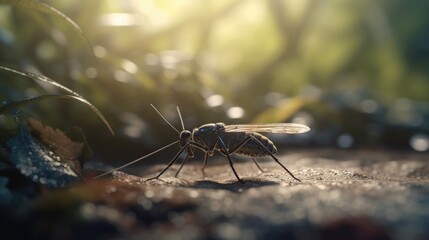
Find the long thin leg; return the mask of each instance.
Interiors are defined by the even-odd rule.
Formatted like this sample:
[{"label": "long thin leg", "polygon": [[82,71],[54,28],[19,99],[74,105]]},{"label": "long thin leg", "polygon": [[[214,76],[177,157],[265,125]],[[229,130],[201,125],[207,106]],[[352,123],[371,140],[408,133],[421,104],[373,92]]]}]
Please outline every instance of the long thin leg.
[{"label": "long thin leg", "polygon": [[[275,157],[259,140],[252,136],[250,136],[246,138],[241,142],[231,149],[230,153],[233,153],[239,149],[251,139],[255,140],[275,161],[286,171],[296,180],[299,181],[301,181],[297,178]],[[254,161],[258,167],[259,169],[259,165],[256,163],[255,159]]]},{"label": "long thin leg", "polygon": [[[176,162],[179,157],[183,152],[189,145],[197,147],[201,149],[207,153],[206,147],[196,142],[191,142],[193,141],[186,143],[180,150],[173,158],[169,163],[166,168],[163,169],[159,174],[154,177],[146,179],[144,182],[155,179],[159,178],[162,174]],[[183,166],[187,161],[189,159],[189,155],[188,154],[186,158],[184,161],[176,174],[176,176],[177,176]]]},{"label": "long thin leg", "polygon": [[249,135],[248,137],[247,137],[231,149],[230,148],[230,153],[234,153],[238,150],[251,139]]},{"label": "long thin leg", "polygon": [[145,180],[144,182],[155,179],[159,178],[168,168],[170,168],[173,163],[174,165],[174,163],[179,157],[188,146],[190,144],[188,143],[186,144],[182,147],[182,148],[174,157],[169,163],[166,168],[165,168],[156,176]]},{"label": "long thin leg", "polygon": [[204,170],[206,167],[208,163],[208,159],[209,155],[206,151],[205,155],[203,167],[201,169],[204,173]]},{"label": "long thin leg", "polygon": [[237,174],[235,169],[234,169],[232,160],[231,160],[229,151],[225,145],[223,141],[219,136],[218,139],[218,140],[225,154],[226,155],[230,165],[233,171],[233,172],[238,180],[243,184],[245,184],[245,182],[239,178],[238,174]]},{"label": "long thin leg", "polygon": [[208,152],[205,152],[205,155],[203,167],[201,169],[203,177],[204,178],[206,177],[205,173],[205,169],[208,163],[208,160],[209,156]]},{"label": "long thin leg", "polygon": [[253,161],[261,172],[264,172],[264,170],[260,167],[255,158],[252,157],[252,159]]},{"label": "long thin leg", "polygon": [[198,148],[205,152],[204,164],[203,165],[202,169],[201,169],[203,173],[203,176],[205,176],[205,174],[204,170],[208,163],[208,159],[210,154],[209,155],[209,151],[208,147],[197,142],[191,141],[190,140],[189,145],[190,145]]},{"label": "long thin leg", "polygon": [[177,177],[179,173],[185,164],[186,164],[190,157],[189,154],[188,154],[182,163],[180,167],[177,171],[175,175],[175,177]]},{"label": "long thin leg", "polygon": [[[205,169],[208,163],[208,161],[209,155],[207,151],[205,151],[205,155],[203,167],[201,169],[203,173],[203,175],[205,175],[204,173],[204,169]],[[185,164],[186,164],[190,157],[188,154],[187,156],[183,162],[182,163],[180,167],[177,172],[176,171],[175,177],[177,177],[179,173]],[[193,145],[194,145],[192,141],[190,144]]]},{"label": "long thin leg", "polygon": [[101,177],[112,173],[115,171],[119,170],[128,166],[144,159],[167,148],[179,142],[179,140],[176,141],[158,149],[150,153],[136,159],[128,163],[113,169],[109,171],[99,175],[93,178],[94,179],[100,178]]},{"label": "long thin leg", "polygon": [[281,165],[281,162],[269,151],[259,140],[252,136],[249,137],[256,141],[259,145],[265,149],[265,150],[277,163],[286,171],[296,180],[301,182],[301,180],[300,180],[293,175],[282,163]]},{"label": "long thin leg", "polygon": [[[251,138],[249,135],[248,137],[247,137],[238,144],[231,149],[230,152],[231,153],[233,153],[239,150],[242,146],[248,142]],[[252,158],[253,161],[256,165],[258,169],[262,172],[264,172],[263,170],[259,165],[255,159],[256,158]]]}]

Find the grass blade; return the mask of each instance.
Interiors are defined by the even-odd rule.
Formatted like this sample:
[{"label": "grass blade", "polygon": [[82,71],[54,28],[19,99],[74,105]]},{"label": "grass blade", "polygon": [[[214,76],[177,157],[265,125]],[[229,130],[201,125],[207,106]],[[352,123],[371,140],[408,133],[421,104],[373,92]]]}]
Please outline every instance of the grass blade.
[{"label": "grass blade", "polygon": [[114,136],[114,132],[112,128],[105,117],[104,116],[96,107],[86,100],[79,96],[71,95],[63,94],[65,95],[44,95],[26,99],[18,101],[16,101],[4,104],[5,105],[0,106],[0,115],[12,110],[13,109],[17,108],[22,107],[31,103],[32,103],[44,100],[53,99],[69,99],[76,100],[80,102],[85,104],[92,109],[92,110],[103,122],[107,127],[112,134]]},{"label": "grass blade", "polygon": [[81,96],[77,93],[61,84],[45,76],[36,74],[34,73],[27,72],[23,72],[18,70],[2,66],[0,66],[0,69],[10,72],[26,77],[30,78],[35,81],[39,81],[47,83],[57,87],[72,95],[83,98],[82,96]]}]

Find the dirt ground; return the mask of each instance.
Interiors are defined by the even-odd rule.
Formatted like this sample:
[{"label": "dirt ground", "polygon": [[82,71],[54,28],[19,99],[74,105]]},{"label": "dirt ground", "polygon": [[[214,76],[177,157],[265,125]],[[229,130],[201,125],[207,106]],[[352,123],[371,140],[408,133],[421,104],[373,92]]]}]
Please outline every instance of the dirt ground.
[{"label": "dirt ground", "polygon": [[[133,166],[123,171],[117,171],[103,180],[91,180],[56,190],[42,190],[30,201],[0,210],[1,239],[291,239],[429,239],[429,168],[428,155],[422,153],[379,150],[355,150],[317,149],[292,151],[278,158],[301,182],[295,180],[270,158],[258,161],[264,171],[260,172],[251,159],[235,159],[235,168],[246,184],[237,181],[226,159],[220,158],[209,162],[204,174],[201,170],[202,160],[193,160],[188,163],[177,178],[173,176],[180,164],[174,165],[157,180],[144,181],[161,171],[167,164],[160,164],[152,166]],[[87,174],[91,167],[87,166]]]},{"label": "dirt ground", "polygon": [[[146,178],[135,177],[117,172],[114,177],[121,181],[131,182],[142,186],[143,203],[149,211],[158,211],[156,203],[173,202],[176,208],[182,205],[190,207],[180,210],[165,211],[167,220],[160,224],[153,224],[142,236],[181,239],[279,239],[307,239],[311,238],[326,239],[410,239],[427,239],[429,235],[429,160],[427,155],[407,152],[391,152],[371,150],[350,151],[342,150],[319,150],[308,152],[300,150],[280,157],[281,162],[302,181],[294,180],[272,160],[268,158],[259,162],[265,172],[260,172],[256,166],[250,159],[233,165],[246,184],[238,183],[225,159],[218,160],[215,165],[210,164],[202,174],[200,161],[186,165],[178,177],[172,177],[180,165],[175,165],[157,180],[143,182]],[[149,169],[153,176],[167,165],[159,165]]]}]

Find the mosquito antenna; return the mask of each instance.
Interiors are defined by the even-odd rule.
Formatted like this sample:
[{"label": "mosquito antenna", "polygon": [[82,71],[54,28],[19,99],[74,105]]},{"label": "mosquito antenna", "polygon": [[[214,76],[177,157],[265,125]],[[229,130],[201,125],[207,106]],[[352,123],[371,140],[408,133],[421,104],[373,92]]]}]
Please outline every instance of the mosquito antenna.
[{"label": "mosquito antenna", "polygon": [[150,104],[154,109],[162,118],[166,123],[178,133],[180,134],[180,131],[179,131],[165,118],[153,104]]},{"label": "mosquito antenna", "polygon": [[119,170],[128,166],[144,159],[150,156],[167,148],[179,142],[179,140],[176,141],[171,143],[152,152],[148,154],[134,160],[128,163],[116,168],[105,173],[99,175],[93,178],[93,179],[97,179],[101,177],[109,174],[114,172],[115,171]]},{"label": "mosquito antenna", "polygon": [[183,130],[185,130],[184,124],[180,110],[178,106],[176,106],[177,110],[180,120],[182,127]]}]

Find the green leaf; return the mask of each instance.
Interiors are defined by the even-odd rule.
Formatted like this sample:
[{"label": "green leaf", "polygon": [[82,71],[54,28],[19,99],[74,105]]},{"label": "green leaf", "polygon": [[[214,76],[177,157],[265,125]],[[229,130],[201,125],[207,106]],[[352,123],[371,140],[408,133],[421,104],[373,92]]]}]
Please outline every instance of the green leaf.
[{"label": "green leaf", "polygon": [[71,184],[80,181],[80,177],[73,169],[70,165],[64,162],[50,150],[35,140],[27,128],[23,124],[20,127],[20,134],[10,139],[7,143],[7,145],[10,151],[9,158],[12,164],[24,175],[30,178],[34,181],[46,185],[51,188],[63,187]]},{"label": "green leaf", "polygon": [[0,0],[0,3],[3,3],[15,5],[15,6],[29,9],[56,16],[62,19],[68,23],[84,40],[87,44],[90,49],[92,54],[93,54],[93,49],[89,41],[85,35],[80,27],[71,19],[66,15],[60,11],[53,7],[37,0]]},{"label": "green leaf", "polygon": [[96,107],[86,100],[79,96],[69,95],[41,95],[43,96],[39,96],[31,98],[18,101],[16,101],[4,104],[5,105],[0,106],[0,115],[2,114],[10,111],[17,108],[22,107],[28,104],[44,100],[53,99],[69,99],[76,100],[80,102],[85,104],[91,108],[103,122],[107,127],[112,134],[114,136],[114,132],[112,128],[105,117],[104,116]]}]

